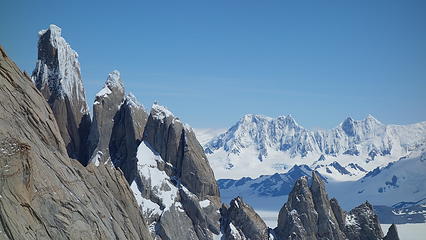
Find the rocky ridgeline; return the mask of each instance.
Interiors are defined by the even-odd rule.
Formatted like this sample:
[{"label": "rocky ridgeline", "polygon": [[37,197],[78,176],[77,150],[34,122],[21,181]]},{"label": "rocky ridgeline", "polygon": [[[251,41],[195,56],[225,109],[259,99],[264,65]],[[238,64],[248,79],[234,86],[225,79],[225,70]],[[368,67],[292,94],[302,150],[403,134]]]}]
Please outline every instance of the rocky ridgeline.
[{"label": "rocky ridgeline", "polygon": [[[149,116],[133,95],[125,95],[124,85],[117,70],[110,73],[103,88],[96,96],[93,108],[94,115],[92,124],[87,109],[77,55],[61,36],[61,29],[53,25],[40,32],[38,61],[33,76],[33,83],[9,58],[0,47],[0,238],[5,239],[239,239],[346,239],[382,239],[383,235],[375,215],[370,205],[366,203],[348,213],[342,212],[336,200],[328,200],[323,181],[314,172],[310,188],[306,178],[299,179],[289,196],[289,200],[280,211],[278,227],[273,230],[268,228],[256,212],[240,198],[234,199],[229,206],[220,206],[219,190],[207,158],[192,129],[182,122],[164,107],[157,104],[152,106]],[[386,239],[398,239],[396,229],[393,225]]]},{"label": "rocky ridgeline", "polygon": [[373,240],[388,239],[399,239],[395,225],[391,226],[386,236],[384,237],[377,216],[374,212],[372,206],[367,202],[355,208],[348,212],[343,211],[340,207],[336,199],[329,200],[324,183],[319,174],[314,171],[312,173],[312,182],[309,187],[307,177],[301,177],[296,183],[293,189],[289,195],[288,200],[280,210],[278,218],[278,226],[274,229],[268,229],[260,217],[245,203],[239,197],[231,201],[231,207],[223,206],[221,210],[222,215],[221,226],[225,239],[251,239],[314,240],[318,239],[339,240],[360,240],[369,239]]}]

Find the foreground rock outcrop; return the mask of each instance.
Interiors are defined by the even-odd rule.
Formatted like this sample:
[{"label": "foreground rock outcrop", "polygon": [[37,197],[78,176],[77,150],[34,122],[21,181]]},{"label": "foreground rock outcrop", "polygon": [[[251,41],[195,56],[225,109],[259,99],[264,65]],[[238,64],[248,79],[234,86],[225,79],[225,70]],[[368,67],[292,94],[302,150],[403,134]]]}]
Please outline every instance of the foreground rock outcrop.
[{"label": "foreground rock outcrop", "polygon": [[105,165],[96,168],[92,166],[85,168],[78,162],[69,158],[68,153],[54,114],[47,103],[43,94],[37,90],[29,77],[20,71],[16,65],[8,58],[4,50],[0,48],[0,206],[0,239],[7,239],[151,239],[145,221],[139,212],[139,208],[131,191],[122,173]]},{"label": "foreground rock outcrop", "polygon": [[34,70],[32,76],[33,81],[51,107],[67,150],[69,156],[82,162],[86,162],[87,156],[86,140],[89,132],[91,121],[86,101],[85,95],[78,58],[78,54],[74,51],[61,35],[61,29],[53,24],[47,29],[39,32],[38,51],[38,59]]}]

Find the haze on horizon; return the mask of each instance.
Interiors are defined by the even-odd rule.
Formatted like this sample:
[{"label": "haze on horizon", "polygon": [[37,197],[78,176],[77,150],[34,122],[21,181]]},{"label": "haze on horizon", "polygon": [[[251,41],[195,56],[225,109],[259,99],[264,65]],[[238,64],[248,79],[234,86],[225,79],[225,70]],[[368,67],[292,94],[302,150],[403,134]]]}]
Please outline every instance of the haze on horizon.
[{"label": "haze on horizon", "polygon": [[37,32],[53,23],[62,28],[62,35],[78,53],[89,106],[93,103],[94,96],[102,87],[108,73],[115,69],[120,71],[127,90],[134,93],[148,110],[154,101],[166,106],[184,121],[196,128],[228,128],[246,113],[262,114],[273,117],[290,114],[303,126],[311,129],[320,128],[332,128],[349,116],[355,119],[364,119],[370,113],[381,122],[389,124],[407,124],[426,120],[426,14],[426,2],[421,0],[399,1],[394,0],[362,1],[332,1],[325,4],[318,1],[271,1],[260,3],[256,1],[221,1],[212,2],[184,1],[163,3],[146,1],[128,4],[107,1],[99,2],[76,1],[66,4],[55,1],[6,1],[3,13],[0,17],[1,44],[22,69],[30,73],[34,70],[37,54]]}]

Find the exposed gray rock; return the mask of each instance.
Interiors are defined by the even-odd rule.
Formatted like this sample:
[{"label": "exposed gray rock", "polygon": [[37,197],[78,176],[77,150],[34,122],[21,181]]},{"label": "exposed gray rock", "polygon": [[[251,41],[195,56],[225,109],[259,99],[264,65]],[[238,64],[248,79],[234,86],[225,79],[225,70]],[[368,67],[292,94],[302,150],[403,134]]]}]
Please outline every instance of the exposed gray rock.
[{"label": "exposed gray rock", "polygon": [[156,225],[156,233],[160,236],[162,240],[189,239],[198,239],[197,234],[192,226],[191,220],[186,214],[182,214],[176,206],[172,206],[168,211],[165,211],[161,217],[161,221]]},{"label": "exposed gray rock", "polygon": [[274,231],[280,239],[317,239],[318,225],[317,227],[318,219],[318,214],[315,209],[313,197],[308,185],[308,181],[307,177],[301,177],[296,183],[288,198],[288,200],[281,209],[278,216],[278,224]]},{"label": "exposed gray rock", "polygon": [[398,235],[397,229],[395,224],[392,224],[389,228],[387,233],[385,237],[384,236],[384,240],[398,240],[400,239]]},{"label": "exposed gray rock", "polygon": [[119,110],[124,97],[124,88],[119,72],[115,70],[109,74],[104,86],[96,95],[93,107],[93,120],[90,131],[89,138],[88,138],[90,162],[98,164],[110,161],[109,145],[114,122],[114,118]]},{"label": "exposed gray rock", "polygon": [[379,223],[377,215],[374,213],[372,205],[367,202],[353,209],[348,213],[346,215],[346,221],[345,228],[346,226],[345,232],[347,237],[352,240],[374,240],[383,238],[383,233]]},{"label": "exposed gray rock", "polygon": [[53,113],[50,107],[46,102],[42,93],[38,91],[28,76],[22,73],[14,63],[9,59],[4,51],[0,47],[0,149],[0,224],[0,239],[142,239],[151,239],[149,232],[133,195],[120,171],[117,171],[109,165],[103,165],[96,168],[92,166],[85,168],[78,162],[69,158],[65,144],[60,132]]},{"label": "exposed gray rock", "polygon": [[81,162],[85,162],[87,158],[87,146],[86,142],[91,123],[89,112],[86,101],[77,54],[64,39],[61,35],[61,29],[53,24],[47,29],[39,32],[38,51],[38,59],[32,77],[35,84],[49,104],[56,119],[61,135],[64,140],[68,155],[72,158],[77,159]]},{"label": "exposed gray rock", "polygon": [[219,207],[220,202],[219,197],[219,190],[212,170],[201,146],[197,140],[192,129],[185,125],[168,110],[162,106],[154,104],[146,125],[143,138],[154,150],[160,154],[163,160],[173,166],[173,172],[168,172],[169,176],[175,176],[190,192],[194,194],[202,200],[207,198],[213,201]]},{"label": "exposed gray rock", "polygon": [[332,240],[345,239],[345,236],[340,229],[337,221],[332,210],[331,206],[330,201],[326,192],[324,183],[319,175],[316,171],[312,171],[312,184],[310,190],[311,190],[315,208],[315,210],[318,214],[318,218],[317,222],[318,230],[317,235],[318,239],[328,239]]},{"label": "exposed gray rock", "polygon": [[324,183],[318,173],[312,172],[312,183],[309,189],[307,178],[303,177],[298,180],[289,196],[288,201],[280,211],[278,219],[278,225],[275,232],[278,239],[298,239],[302,240],[329,239],[348,239],[352,240],[371,239],[383,239],[383,234],[378,219],[369,203],[365,203],[347,213],[342,210],[336,199],[329,200],[327,194]]},{"label": "exposed gray rock", "polygon": [[136,156],[137,148],[142,139],[143,133],[147,120],[148,116],[143,107],[131,93],[125,97],[124,101],[119,110],[114,117],[114,123],[111,134],[111,138],[109,144],[109,152],[113,163],[115,167],[119,168],[123,171],[124,175],[129,183],[133,182],[136,176],[137,170],[137,161]]},{"label": "exposed gray rock", "polygon": [[341,229],[345,229],[345,225],[346,213],[343,211],[338,203],[337,199],[333,198],[330,201],[330,205],[334,215],[339,225],[340,230]]},{"label": "exposed gray rock", "polygon": [[238,197],[230,201],[230,206],[229,208],[224,204],[220,210],[221,212],[221,227],[223,234],[225,240],[247,239],[260,240],[269,240],[269,229],[259,215],[247,204],[239,197]]},{"label": "exposed gray rock", "polygon": [[[213,239],[214,235],[220,234],[220,228],[219,223],[220,215],[218,211],[220,202],[219,192],[211,169],[200,145],[196,139],[192,129],[184,124],[164,107],[154,104],[145,127],[143,139],[137,150],[137,161],[138,174],[135,181],[136,185],[132,184],[131,188],[140,196],[140,203],[144,210],[144,215],[147,219],[154,235],[163,239],[168,239],[173,235],[177,240],[180,235],[184,239]],[[178,227],[173,218],[180,219]]]}]

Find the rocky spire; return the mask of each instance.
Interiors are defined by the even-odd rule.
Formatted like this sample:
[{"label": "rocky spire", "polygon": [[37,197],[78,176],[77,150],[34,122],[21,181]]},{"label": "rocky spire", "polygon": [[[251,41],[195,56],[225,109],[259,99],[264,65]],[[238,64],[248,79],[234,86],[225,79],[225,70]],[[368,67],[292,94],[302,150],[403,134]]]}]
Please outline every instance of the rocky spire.
[{"label": "rocky spire", "polygon": [[124,175],[129,183],[133,182],[136,176],[137,168],[137,160],[136,158],[137,148],[142,139],[143,133],[148,117],[148,115],[141,104],[139,103],[134,95],[130,93],[125,97],[124,101],[119,110],[114,117],[114,123],[109,144],[109,150],[112,161],[115,167],[119,168],[123,171]]},{"label": "rocky spire", "polygon": [[353,209],[348,213],[346,215],[345,230],[346,236],[350,239],[356,240],[371,239],[383,239],[383,233],[379,223],[377,215],[374,212],[372,205],[366,202]]},{"label": "rocky spire", "polygon": [[325,189],[325,185],[320,176],[316,171],[312,171],[312,184],[310,189],[312,193],[315,209],[318,214],[318,218],[317,222],[318,230],[317,236],[321,236],[321,238],[331,239],[344,239],[345,237],[341,230],[340,231],[339,225],[332,210],[329,198]]},{"label": "rocky spire", "polygon": [[288,200],[281,209],[278,216],[278,224],[274,231],[280,239],[285,239],[289,238],[294,239],[316,239],[316,235],[318,231],[317,221],[318,223],[318,214],[315,209],[313,197],[308,185],[308,181],[307,177],[301,177],[295,184],[293,189],[289,195]]},{"label": "rocky spire", "polygon": [[61,29],[55,25],[50,25],[48,29],[39,32],[38,51],[38,57],[36,65],[32,75],[32,79],[39,90],[40,90],[52,109],[60,130],[62,138],[64,139],[68,154],[71,157],[83,161],[87,158],[87,154],[86,144],[87,134],[90,127],[90,118],[81,76],[80,65],[78,61],[78,55],[70,46],[61,35]]},{"label": "rocky spire", "polygon": [[90,161],[96,165],[110,160],[109,145],[114,124],[114,119],[121,106],[125,93],[122,81],[120,77],[120,73],[116,70],[115,70],[109,74],[104,86],[96,95],[93,107],[93,121],[88,139]]},{"label": "rocky spire", "polygon": [[209,164],[206,156],[193,131],[188,125],[184,124],[177,118],[165,107],[157,104],[153,105],[145,128],[143,140],[150,144],[153,149],[160,154],[163,159],[174,167],[173,172],[168,174],[175,176],[180,179],[181,183],[187,187],[189,191],[193,193],[204,200],[208,195],[219,206],[219,192],[217,184],[215,180],[213,172]]},{"label": "rocky spire", "polygon": [[138,161],[137,165],[138,171],[135,181],[131,186],[139,197],[140,203],[149,224],[153,226],[152,233],[162,239],[213,239],[213,235],[220,234],[219,220],[220,216],[219,212],[220,202],[218,187],[211,169],[202,148],[198,142],[192,129],[187,125],[183,123],[166,108],[158,104],[153,104],[145,128],[142,141],[138,148],[137,155]]},{"label": "rocky spire", "polygon": [[266,224],[256,212],[247,204],[239,197],[233,199],[230,203],[230,208],[223,204],[220,210],[221,214],[221,227],[223,234],[225,240],[251,239],[264,240],[269,240],[270,231]]},{"label": "rocky spire", "polygon": [[326,192],[324,183],[318,173],[314,171],[312,175],[312,184],[308,188],[308,182],[306,177],[300,178],[296,183],[292,191],[289,195],[288,202],[284,204],[279,214],[278,221],[278,225],[274,230],[278,239],[297,239],[301,240],[332,239],[340,240],[349,239],[353,240],[370,239],[383,239],[383,234],[378,219],[369,203],[365,203],[359,206],[347,213],[341,209],[336,199],[329,200]]}]

